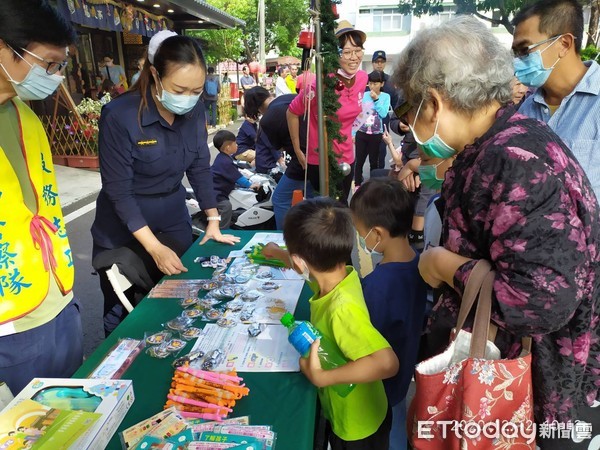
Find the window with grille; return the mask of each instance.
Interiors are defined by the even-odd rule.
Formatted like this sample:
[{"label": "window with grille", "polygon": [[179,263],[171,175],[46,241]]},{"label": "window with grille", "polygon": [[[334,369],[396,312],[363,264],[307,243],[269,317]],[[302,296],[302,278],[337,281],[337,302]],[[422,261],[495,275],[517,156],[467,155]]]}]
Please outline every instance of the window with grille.
[{"label": "window with grille", "polygon": [[375,32],[403,31],[410,32],[411,22],[412,15],[402,15],[397,8],[380,8],[376,9],[359,9],[359,15],[371,15],[372,19],[372,31]]}]

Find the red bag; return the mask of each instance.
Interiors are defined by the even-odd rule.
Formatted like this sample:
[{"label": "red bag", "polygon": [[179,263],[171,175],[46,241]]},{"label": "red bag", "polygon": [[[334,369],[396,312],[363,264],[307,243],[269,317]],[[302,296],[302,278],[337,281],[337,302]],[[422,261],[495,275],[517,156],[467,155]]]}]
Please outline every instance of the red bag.
[{"label": "red bag", "polygon": [[[444,352],[418,364],[415,369],[416,393],[410,405],[407,418],[408,434],[414,450],[509,450],[536,449],[531,374],[531,338],[523,338],[523,351],[518,359],[500,359],[500,353],[493,343],[496,327],[490,323],[492,290],[495,275],[487,261],[481,260],[474,268],[466,285],[457,322],[450,345]],[[466,319],[478,297],[473,333],[462,330]]]}]

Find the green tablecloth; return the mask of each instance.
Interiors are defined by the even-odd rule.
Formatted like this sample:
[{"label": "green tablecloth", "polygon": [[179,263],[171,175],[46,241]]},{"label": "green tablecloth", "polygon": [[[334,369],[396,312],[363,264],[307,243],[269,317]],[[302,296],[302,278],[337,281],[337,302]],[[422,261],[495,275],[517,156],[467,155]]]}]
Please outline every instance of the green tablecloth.
[{"label": "green tablecloth", "polygon": [[[231,416],[250,415],[251,424],[272,425],[277,435],[277,448],[281,450],[308,450],[313,448],[313,439],[316,417],[316,390],[301,373],[241,373],[251,393],[237,403]],[[118,430],[126,428],[153,415],[163,409],[173,373],[172,357],[163,360],[150,357],[143,351],[121,378],[133,380],[135,401]],[[145,298],[134,310],[85,362],[74,375],[75,378],[86,378],[120,338],[143,339],[145,332],[154,333],[164,328],[160,325],[180,314],[182,310],[176,299],[153,299]],[[236,247],[210,242],[201,247],[194,243],[181,260],[190,271],[171,278],[193,279],[210,277],[213,269],[206,269],[193,262],[194,258],[201,255],[217,255],[224,257],[232,250],[241,249],[255,233],[246,231],[236,231],[232,233],[241,237],[241,242]],[[295,314],[298,319],[308,319],[310,290],[305,284]],[[115,434],[107,448],[113,450],[121,449],[119,438]],[[192,350],[192,340],[184,351]]]}]

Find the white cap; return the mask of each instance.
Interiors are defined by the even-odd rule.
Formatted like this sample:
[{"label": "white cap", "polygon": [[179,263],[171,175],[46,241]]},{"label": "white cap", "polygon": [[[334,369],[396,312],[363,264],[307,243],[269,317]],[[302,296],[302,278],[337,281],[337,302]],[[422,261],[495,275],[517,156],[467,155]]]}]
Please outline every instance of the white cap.
[{"label": "white cap", "polygon": [[152,37],[148,46],[148,59],[151,64],[154,64],[154,57],[163,41],[172,36],[177,36],[177,33],[167,30],[162,30],[156,34]]}]

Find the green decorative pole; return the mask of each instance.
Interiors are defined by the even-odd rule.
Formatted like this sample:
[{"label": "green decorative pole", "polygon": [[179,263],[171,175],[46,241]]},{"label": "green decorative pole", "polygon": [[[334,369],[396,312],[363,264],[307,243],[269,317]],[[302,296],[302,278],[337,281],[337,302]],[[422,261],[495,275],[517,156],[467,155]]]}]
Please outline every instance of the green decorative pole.
[{"label": "green decorative pole", "polygon": [[[315,29],[316,48],[318,49],[316,57],[316,89],[317,105],[318,127],[319,163],[319,174],[320,194],[324,196],[329,196],[329,189],[328,150],[328,146],[325,139],[326,135],[324,110],[323,107],[323,58],[321,48],[321,24],[322,20],[320,15],[321,11],[321,0],[315,0],[315,5],[319,20]],[[325,1],[326,5],[329,2]]]},{"label": "green decorative pole", "polygon": [[321,82],[321,88],[317,90],[322,96],[323,122],[319,121],[325,128],[324,132],[319,134],[326,141],[324,146],[319,145],[323,151],[319,153],[321,158],[327,158],[325,165],[320,161],[320,165],[325,173],[328,189],[326,194],[321,187],[322,194],[338,199],[341,194],[340,187],[344,176],[339,168],[338,157],[334,152],[333,140],[340,142],[346,139],[340,135],[340,124],[337,119],[337,112],[340,107],[339,97],[336,91],[337,78],[335,75],[339,68],[339,41],[335,35],[336,23],[332,7],[333,4],[339,4],[341,0],[320,0],[320,20],[321,32],[319,49],[322,63],[322,76],[317,75],[317,83]]}]

